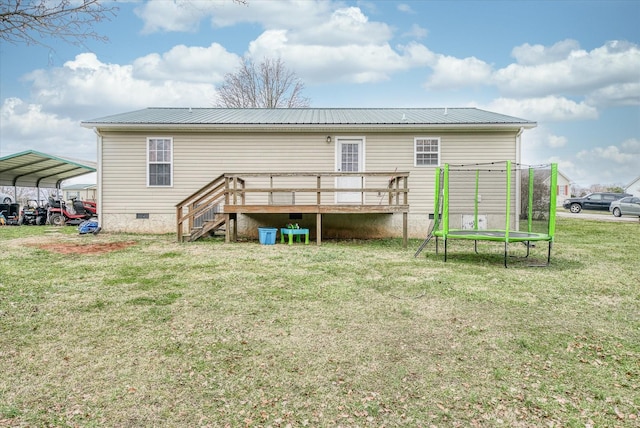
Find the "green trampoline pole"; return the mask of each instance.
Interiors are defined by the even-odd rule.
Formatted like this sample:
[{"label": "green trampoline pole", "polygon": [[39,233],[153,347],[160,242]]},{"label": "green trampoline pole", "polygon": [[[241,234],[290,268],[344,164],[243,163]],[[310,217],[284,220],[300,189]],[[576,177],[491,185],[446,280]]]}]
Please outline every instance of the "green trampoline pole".
[{"label": "green trampoline pole", "polygon": [[476,170],[475,194],[474,209],[474,230],[478,230],[479,229],[478,218],[478,203],[479,181],[479,170]]},{"label": "green trampoline pole", "polygon": [[534,179],[533,168],[529,167],[529,177],[528,190],[529,194],[528,203],[528,232],[531,233],[532,231],[533,204],[533,199]]},{"label": "green trampoline pole", "polygon": [[449,217],[448,219],[449,211],[449,164],[445,164],[444,169],[444,176],[443,181],[444,179],[443,192],[443,212],[442,216],[443,226],[443,238],[447,238],[449,227]]},{"label": "green trampoline pole", "polygon": [[556,209],[557,177],[557,164],[552,162],[551,167],[550,194],[549,227],[548,233],[552,240],[552,242],[555,232]]},{"label": "green trampoline pole", "polygon": [[507,243],[509,240],[510,217],[511,189],[511,161],[507,161],[506,174],[507,174],[506,187],[506,209],[505,232],[505,237]]},{"label": "green trampoline pole", "polygon": [[440,190],[441,182],[440,184],[441,167],[436,168],[435,185],[434,209],[434,224],[438,224],[440,213],[439,214],[440,201],[441,195],[440,194]]}]

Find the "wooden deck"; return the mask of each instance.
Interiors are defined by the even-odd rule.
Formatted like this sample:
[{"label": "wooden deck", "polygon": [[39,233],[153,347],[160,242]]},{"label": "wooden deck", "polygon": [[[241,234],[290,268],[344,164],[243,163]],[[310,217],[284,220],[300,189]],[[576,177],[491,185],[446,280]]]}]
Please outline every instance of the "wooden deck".
[{"label": "wooden deck", "polygon": [[407,245],[407,220],[409,208],[408,199],[408,172],[377,172],[363,173],[333,172],[309,173],[291,172],[279,172],[277,173],[225,173],[177,205],[177,230],[178,240],[182,241],[186,228],[191,241],[225,224],[225,241],[237,240],[237,222],[238,214],[275,214],[279,213],[316,214],[316,241],[320,246],[322,234],[322,215],[327,214],[403,214],[403,243]]}]

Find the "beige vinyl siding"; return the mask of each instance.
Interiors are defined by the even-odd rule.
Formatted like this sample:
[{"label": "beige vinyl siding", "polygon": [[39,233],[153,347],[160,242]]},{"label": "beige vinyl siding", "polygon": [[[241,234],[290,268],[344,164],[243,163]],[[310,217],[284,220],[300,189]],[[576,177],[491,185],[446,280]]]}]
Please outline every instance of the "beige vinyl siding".
[{"label": "beige vinyl siding", "polygon": [[[307,135],[303,134],[226,134],[148,133],[103,133],[102,173],[103,187],[103,213],[174,213],[176,204],[219,175],[226,172],[312,171],[334,171],[334,143],[326,144],[326,134]],[[148,136],[173,138],[173,187],[147,187],[146,142]]]},{"label": "beige vinyl siding", "polygon": [[[478,176],[478,215],[486,219],[485,227],[491,229],[505,229],[507,194],[507,171],[503,168],[507,165],[501,164],[490,171],[480,170]],[[473,218],[475,209],[476,191],[476,171],[472,170],[460,171],[452,168],[449,173],[449,228],[461,228],[463,217]],[[513,227],[515,219],[515,189],[516,185],[515,176],[511,171],[511,215],[510,219]]]},{"label": "beige vinyl siding", "polygon": [[[453,165],[466,164],[489,164],[493,162],[500,163],[507,160],[515,161],[516,154],[515,133],[473,133],[475,134],[453,135],[445,140],[448,142],[443,144],[442,155],[443,163],[448,163]],[[506,173],[493,173],[481,172],[478,193],[482,199],[478,206],[478,214],[486,218],[488,228],[500,229],[504,228],[506,208]],[[474,212],[475,188],[475,172],[471,171],[465,174],[451,172],[449,193],[450,201],[449,210],[450,228],[458,228],[462,227],[463,216],[472,216]],[[511,223],[515,223],[515,205],[516,183],[512,178],[511,197]],[[496,165],[496,169],[504,168],[504,164]],[[481,165],[480,169],[487,168]]]},{"label": "beige vinyl siding", "polygon": [[[516,160],[515,131],[477,131],[459,132],[429,130],[400,132],[306,132],[222,133],[192,132],[102,132],[102,219],[109,227],[109,216],[135,220],[135,213],[149,213],[151,223],[156,218],[162,219],[163,231],[170,232],[175,225],[175,205],[222,173],[233,172],[335,172],[336,137],[365,137],[365,153],[364,170],[368,172],[385,171],[409,172],[409,201],[410,205],[409,226],[411,234],[421,236],[428,225],[428,214],[433,212],[433,202],[435,167],[414,165],[414,137],[440,137],[440,162],[452,164]],[[147,137],[169,137],[173,139],[173,182],[171,187],[147,187]],[[380,200],[378,194],[368,194],[367,199]],[[386,187],[387,178],[381,178],[379,187]],[[306,201],[297,195],[296,202],[301,204]],[[332,137],[331,143],[326,143],[327,134]],[[316,186],[314,177],[308,187]],[[334,203],[326,197],[322,203]]]},{"label": "beige vinyl siding", "polygon": [[515,161],[516,151],[515,132],[478,132],[458,133],[430,131],[429,132],[398,134],[379,134],[367,136],[367,148],[366,171],[386,170],[410,171],[409,188],[410,213],[433,213],[434,193],[436,167],[426,166],[414,167],[414,137],[440,137],[440,153],[441,163],[457,164],[484,163],[507,160]]}]

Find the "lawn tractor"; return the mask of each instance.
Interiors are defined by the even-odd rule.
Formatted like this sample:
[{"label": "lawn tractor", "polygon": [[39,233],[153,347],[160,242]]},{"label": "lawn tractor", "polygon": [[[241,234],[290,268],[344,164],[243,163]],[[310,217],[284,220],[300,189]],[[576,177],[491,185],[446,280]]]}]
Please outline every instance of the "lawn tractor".
[{"label": "lawn tractor", "polygon": [[68,207],[64,200],[56,200],[52,197],[49,197],[48,212],[48,223],[58,226],[69,225],[79,225],[85,221],[97,216],[97,207],[95,202],[86,201],[82,201],[75,198],[71,199],[71,207]]},{"label": "lawn tractor", "polygon": [[43,225],[46,223],[48,214],[46,204],[44,204],[44,201],[28,200],[26,204],[23,208],[20,213],[20,221],[19,221],[21,225]]}]

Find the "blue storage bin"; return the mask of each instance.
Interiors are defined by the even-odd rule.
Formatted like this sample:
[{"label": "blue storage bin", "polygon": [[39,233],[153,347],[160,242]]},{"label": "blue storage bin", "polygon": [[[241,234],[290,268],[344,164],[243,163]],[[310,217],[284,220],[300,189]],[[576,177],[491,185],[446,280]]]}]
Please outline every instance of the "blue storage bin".
[{"label": "blue storage bin", "polygon": [[259,236],[259,240],[260,244],[265,245],[274,245],[276,240],[277,228],[258,227]]}]

